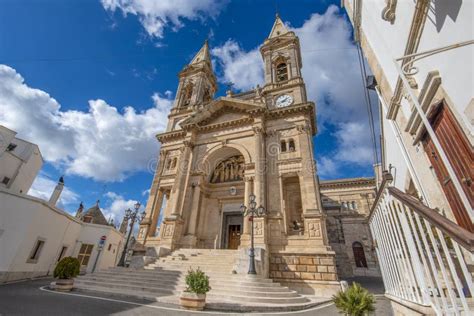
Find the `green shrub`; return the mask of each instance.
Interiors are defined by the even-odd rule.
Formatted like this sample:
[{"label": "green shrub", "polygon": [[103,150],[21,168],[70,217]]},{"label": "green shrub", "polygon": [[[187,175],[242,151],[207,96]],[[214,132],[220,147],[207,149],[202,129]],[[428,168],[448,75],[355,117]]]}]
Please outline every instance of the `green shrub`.
[{"label": "green shrub", "polygon": [[211,289],[209,285],[209,277],[202,271],[198,268],[197,270],[190,269],[187,274],[185,280],[187,286],[186,291],[188,292],[192,292],[198,294],[205,294]]},{"label": "green shrub", "polygon": [[58,263],[54,270],[54,276],[55,278],[64,279],[70,279],[75,277],[79,274],[80,270],[80,263],[78,259],[77,258],[69,257],[65,257]]},{"label": "green shrub", "polygon": [[371,312],[375,311],[375,300],[374,296],[370,293],[358,283],[353,283],[345,292],[339,291],[338,294],[333,296],[333,301],[342,314],[353,316],[358,316],[367,315]]}]

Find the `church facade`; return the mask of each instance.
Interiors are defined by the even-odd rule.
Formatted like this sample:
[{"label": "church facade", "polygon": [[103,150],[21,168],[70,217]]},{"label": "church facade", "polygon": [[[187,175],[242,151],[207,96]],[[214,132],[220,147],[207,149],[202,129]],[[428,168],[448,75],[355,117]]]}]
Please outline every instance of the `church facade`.
[{"label": "church facade", "polygon": [[[225,97],[214,98],[217,87],[207,42],[179,75],[179,84],[166,131],[156,136],[162,145],[146,209],[147,216],[141,223],[137,241],[149,248],[173,250],[183,248],[240,249],[244,255],[250,244],[250,226],[253,221],[256,247],[262,251],[256,254],[261,264],[259,272],[282,283],[305,284],[313,288],[338,287],[335,256],[329,245],[325,217],[322,207],[314,157],[312,137],[316,134],[315,104],[308,100],[301,71],[302,63],[299,40],[295,34],[287,29],[278,16],[269,35],[260,49],[264,63],[265,85],[243,93],[233,94],[230,90]],[[239,209],[242,204],[249,206],[249,195],[254,195],[258,206],[264,206],[266,213],[265,217],[255,218],[243,217]],[[160,216],[162,220],[159,229],[157,226]]]}]

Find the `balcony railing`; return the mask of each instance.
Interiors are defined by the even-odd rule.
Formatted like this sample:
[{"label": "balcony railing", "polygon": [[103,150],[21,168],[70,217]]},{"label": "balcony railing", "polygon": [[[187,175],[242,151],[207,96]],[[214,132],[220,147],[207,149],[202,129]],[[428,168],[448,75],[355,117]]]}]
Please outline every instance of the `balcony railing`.
[{"label": "balcony railing", "polygon": [[414,304],[424,308],[432,308],[437,315],[472,315],[474,310],[473,299],[474,290],[473,286],[474,234],[464,229],[440,214],[435,210],[424,205],[416,198],[388,185],[391,181],[391,175],[386,173],[370,214],[369,223],[373,237],[387,295],[399,302],[404,302],[408,305]]}]

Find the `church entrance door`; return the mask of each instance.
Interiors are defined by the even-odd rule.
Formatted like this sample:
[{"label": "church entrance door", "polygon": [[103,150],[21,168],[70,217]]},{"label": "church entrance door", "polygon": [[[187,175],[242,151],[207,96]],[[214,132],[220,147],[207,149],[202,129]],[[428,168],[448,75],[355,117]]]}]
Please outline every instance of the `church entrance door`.
[{"label": "church entrance door", "polygon": [[243,219],[241,214],[232,212],[233,213],[224,214],[222,241],[222,248],[227,249],[237,249],[240,244],[240,238],[242,230],[243,225]]},{"label": "church entrance door", "polygon": [[241,225],[229,225],[229,234],[228,238],[229,242],[228,243],[228,249],[238,249],[239,244],[240,245]]}]

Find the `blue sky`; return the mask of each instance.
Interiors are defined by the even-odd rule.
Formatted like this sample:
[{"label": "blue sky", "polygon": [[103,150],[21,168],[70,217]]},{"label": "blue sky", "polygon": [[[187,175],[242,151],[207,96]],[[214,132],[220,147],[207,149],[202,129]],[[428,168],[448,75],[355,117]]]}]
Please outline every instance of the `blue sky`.
[{"label": "blue sky", "polygon": [[48,197],[58,177],[64,173],[67,189],[60,203],[67,210],[73,213],[81,200],[89,207],[98,199],[108,215],[120,218],[124,208],[132,205],[135,200],[145,203],[159,146],[153,135],[164,128],[177,85],[177,74],[208,38],[211,46],[215,70],[220,83],[218,96],[225,92],[224,82],[232,81],[236,90],[247,90],[262,82],[262,69],[258,47],[268,35],[274,21],[276,6],[282,18],[300,37],[303,55],[303,73],[310,99],[317,103],[319,133],[315,139],[315,151],[321,179],[331,179],[345,177],[373,176],[370,137],[356,48],[352,42],[352,30],[339,1],[262,1],[232,1],[210,0],[195,1],[163,0],[157,2],[142,0],[1,0],[0,9],[0,123],[18,132],[18,136],[38,144],[45,160],[44,166],[30,193],[43,197]]}]

